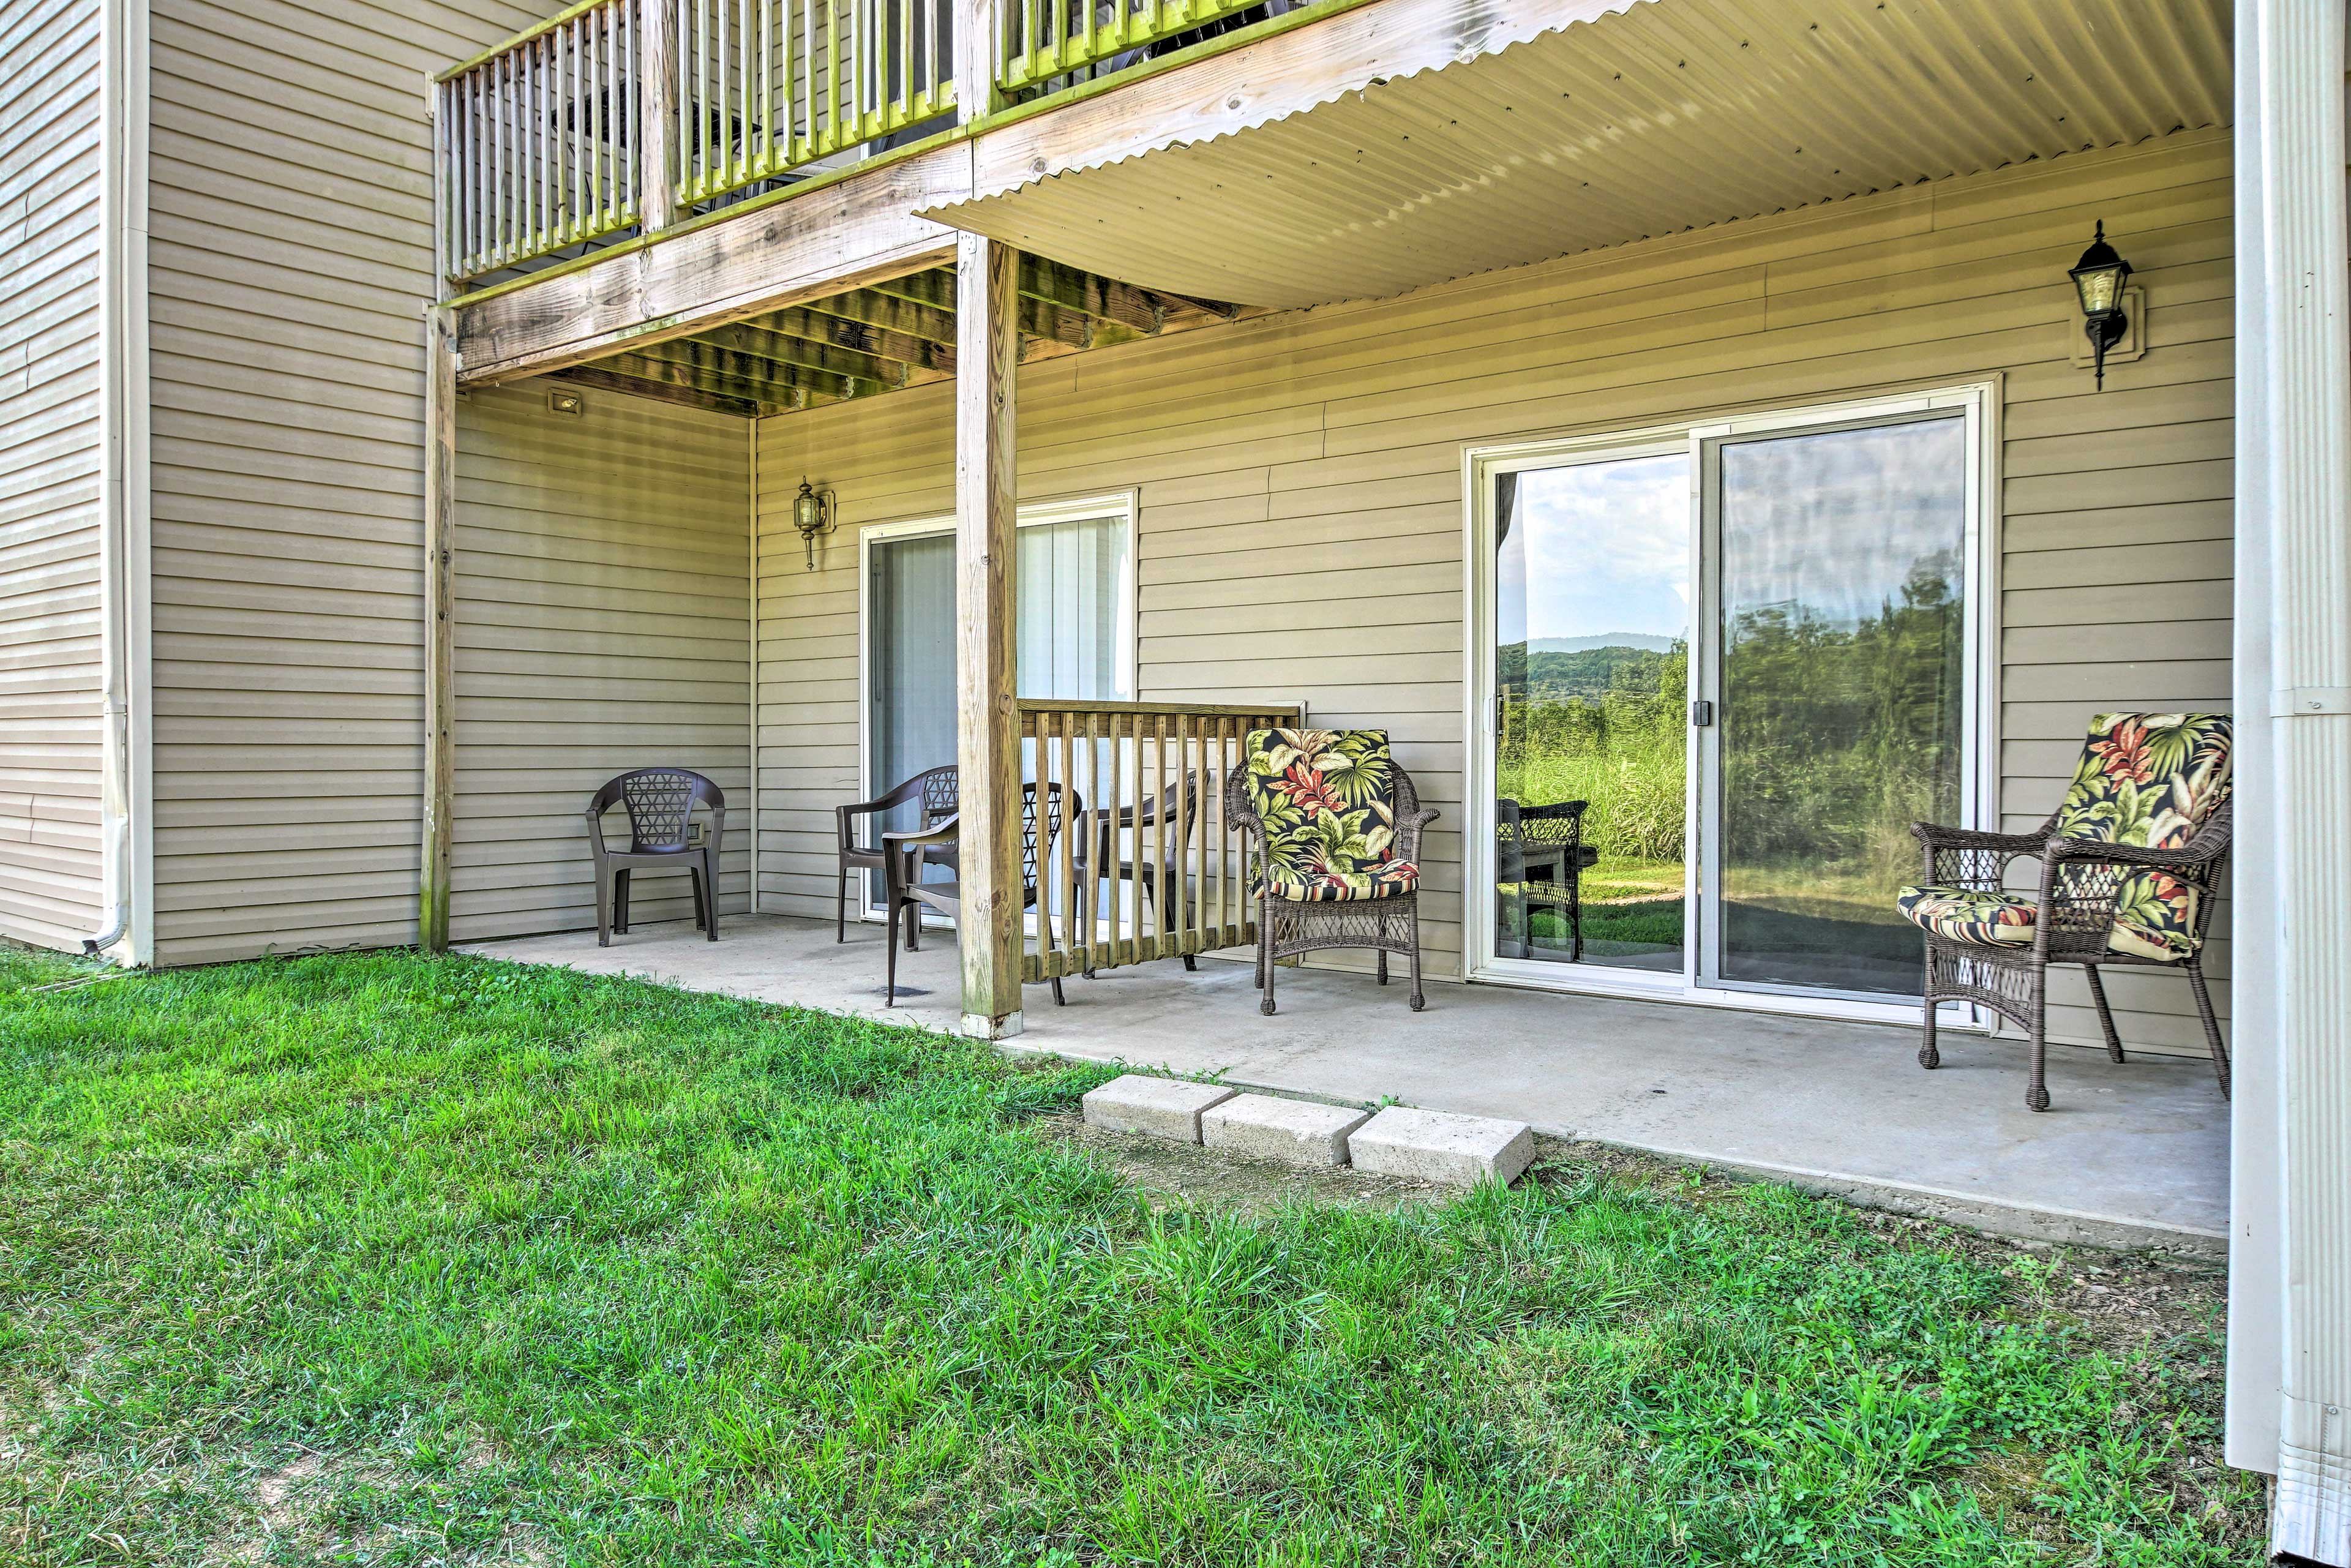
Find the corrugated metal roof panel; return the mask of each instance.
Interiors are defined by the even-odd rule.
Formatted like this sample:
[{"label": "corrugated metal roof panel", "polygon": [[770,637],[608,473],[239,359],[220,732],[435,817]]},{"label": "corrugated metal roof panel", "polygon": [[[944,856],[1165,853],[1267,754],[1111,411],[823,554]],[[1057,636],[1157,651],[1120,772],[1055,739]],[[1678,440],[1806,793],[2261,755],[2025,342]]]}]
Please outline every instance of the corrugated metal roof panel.
[{"label": "corrugated metal roof panel", "polygon": [[1155,151],[929,211],[928,215],[1089,270],[1170,291],[1278,308],[1385,296],[1457,277],[1913,183],[2228,122],[2231,73],[2228,0],[1639,0],[1624,10],[1442,68],[1401,78],[1231,135],[1190,143],[1173,134]]}]

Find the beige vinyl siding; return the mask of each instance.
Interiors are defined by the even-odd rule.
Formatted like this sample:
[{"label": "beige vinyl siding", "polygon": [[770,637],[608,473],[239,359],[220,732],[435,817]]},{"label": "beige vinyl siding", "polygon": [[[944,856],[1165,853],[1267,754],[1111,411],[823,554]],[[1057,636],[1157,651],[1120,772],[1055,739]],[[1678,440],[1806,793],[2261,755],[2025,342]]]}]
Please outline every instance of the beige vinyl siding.
[{"label": "beige vinyl siding", "polygon": [[[721,914],[750,907],[749,431],[743,421],[590,390],[581,417],[551,415],[544,382],[469,393],[460,401],[455,653],[455,788],[452,937],[465,941],[594,925],[594,885],[582,812],[590,795],[608,779],[635,767],[679,766],[712,778],[726,795],[729,812],[719,877]],[[693,917],[686,876],[637,873],[632,921]]]},{"label": "beige vinyl siding", "polygon": [[433,294],[427,78],[557,8],[552,0],[400,4],[370,0],[153,0],[151,248],[156,958],[164,963],[413,940],[421,811],[422,308]]},{"label": "beige vinyl siding", "polygon": [[100,326],[101,64],[99,8],[94,0],[37,0],[9,7],[0,25],[0,934],[46,946],[72,947],[103,923],[101,811],[103,628],[99,596],[101,434]]},{"label": "beige vinyl siding", "polygon": [[[1020,493],[1029,498],[1140,488],[1139,691],[1151,701],[1303,695],[1319,723],[1385,727],[1442,817],[1428,841],[1424,933],[1432,974],[1461,973],[1463,447],[1484,443],[1661,424],[1750,410],[2002,378],[2000,803],[2011,824],[2038,821],[2061,794],[2088,716],[2103,708],[2226,707],[2230,600],[2231,152],[2226,133],[2194,132],[2118,153],[2064,158],[1469,279],[1386,301],[1293,312],[1031,366],[1020,376]],[[856,528],[952,510],[951,388],[936,387],[762,422],[759,439],[762,907],[810,916],[831,913],[830,809],[858,784]],[[2100,217],[2136,267],[2150,307],[2148,356],[2112,369],[2103,395],[2067,360],[2081,326],[2065,274]],[[2187,985],[2173,974],[2124,973],[2110,987],[2124,1033],[2145,1046],[2200,1050]],[[809,574],[789,528],[789,493],[802,474],[837,488],[843,528]],[[2069,1039],[2095,1037],[2085,992],[2071,975],[2059,978],[2052,1029]]]}]

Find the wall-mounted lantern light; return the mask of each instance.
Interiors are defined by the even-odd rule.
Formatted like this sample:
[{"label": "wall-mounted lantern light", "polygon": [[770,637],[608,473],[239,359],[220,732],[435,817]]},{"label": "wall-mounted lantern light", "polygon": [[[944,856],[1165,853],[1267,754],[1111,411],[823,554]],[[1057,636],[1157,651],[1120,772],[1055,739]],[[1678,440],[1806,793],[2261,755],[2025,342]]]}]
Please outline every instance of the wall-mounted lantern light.
[{"label": "wall-mounted lantern light", "polygon": [[830,533],[834,526],[832,491],[815,492],[804,476],[792,505],[793,526],[802,538],[807,556],[807,570],[813,571],[815,565],[815,542],[820,536]]},{"label": "wall-mounted lantern light", "polygon": [[2098,223],[2093,245],[2085,251],[2069,275],[2074,284],[2085,322],[2085,333],[2094,349],[2096,388],[2102,391],[2104,367],[2107,353],[2129,330],[2124,287],[2133,269],[2105,239],[2102,222]]}]

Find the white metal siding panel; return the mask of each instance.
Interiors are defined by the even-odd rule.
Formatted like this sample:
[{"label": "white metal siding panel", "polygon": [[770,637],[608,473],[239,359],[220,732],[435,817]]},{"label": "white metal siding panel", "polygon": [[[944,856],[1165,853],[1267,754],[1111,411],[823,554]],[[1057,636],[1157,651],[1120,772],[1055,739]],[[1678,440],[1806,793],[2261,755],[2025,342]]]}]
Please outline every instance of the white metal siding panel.
[{"label": "white metal siding panel", "polygon": [[[720,912],[747,912],[750,904],[749,435],[744,421],[588,390],[582,417],[552,416],[542,382],[468,393],[459,403],[455,688],[456,755],[452,936],[461,941],[593,925],[595,904],[582,809],[594,789],[614,775],[639,766],[680,766],[712,778],[726,794],[729,816],[720,873]],[[684,875],[636,874],[632,921],[692,918]]]},{"label": "white metal siding panel", "polygon": [[151,246],[156,955],[163,964],[414,939],[422,756],[422,308],[433,295],[427,81],[431,74],[556,10],[553,0],[395,4],[386,0],[153,0]]},{"label": "white metal siding panel", "polygon": [[[1383,55],[1366,61],[1365,88],[1261,124],[1207,138],[1170,115],[1155,151],[1053,175],[925,214],[1079,266],[1175,292],[1272,307],[1388,296],[1447,278],[1827,202],[2226,123],[2230,101],[2229,0],[1941,0],[1890,5],[1873,0],[1647,0],[1433,70],[1401,71]],[[1295,48],[1355,25],[1334,19],[1292,35]],[[1282,101],[1279,75],[1241,93],[1248,103]]]},{"label": "white metal siding panel", "polygon": [[[1460,973],[1462,445],[1557,433],[1598,431],[2005,374],[2001,807],[2011,823],[2038,821],[2063,790],[2088,715],[2102,708],[2227,706],[2230,602],[2231,273],[2229,140],[2225,132],[2193,132],[2129,152],[2074,157],[1469,279],[1387,301],[1294,312],[1032,366],[1020,378],[1020,490],[1030,500],[1133,486],[1141,488],[1140,695],[1156,701],[1304,695],[1319,723],[1385,726],[1442,817],[1429,841],[1424,930],[1434,974]],[[760,425],[762,907],[830,917],[831,808],[857,787],[856,528],[952,510],[951,390],[943,386],[768,420]],[[2065,274],[2099,217],[2141,272],[2153,352],[2111,370],[2104,394],[2066,361],[2080,324]],[[2201,1050],[2185,981],[2166,973],[2114,973],[2110,992],[2128,1039],[2157,1049]],[[802,474],[838,488],[844,528],[809,573],[789,523],[789,496]],[[2063,976],[2052,1028],[2067,1038],[2094,1038],[2085,991]],[[1270,660],[1266,632],[1315,651]]]},{"label": "white metal siding panel", "polygon": [[103,632],[99,591],[100,547],[100,19],[95,0],[32,0],[0,19],[0,934],[47,946],[71,947],[100,925],[104,902],[100,840]]}]

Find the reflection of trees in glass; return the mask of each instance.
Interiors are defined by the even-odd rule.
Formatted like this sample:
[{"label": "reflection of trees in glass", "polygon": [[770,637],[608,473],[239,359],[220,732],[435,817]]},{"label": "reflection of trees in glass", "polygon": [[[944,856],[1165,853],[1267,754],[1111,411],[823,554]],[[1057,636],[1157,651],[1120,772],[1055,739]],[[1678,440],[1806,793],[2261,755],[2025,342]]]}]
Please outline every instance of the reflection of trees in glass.
[{"label": "reflection of trees in glass", "polygon": [[1799,860],[1821,870],[1842,869],[1891,888],[1915,870],[1910,822],[1958,819],[1959,756],[1952,742],[1962,723],[1964,641],[1957,554],[1946,549],[1916,559],[1896,601],[1845,629],[1781,604],[1740,611],[1727,629],[1723,677],[1722,746],[1725,797],[1738,803],[1724,827],[1726,866],[1749,868]]},{"label": "reflection of trees in glass", "polygon": [[1531,805],[1582,798],[1593,802],[1584,821],[1584,840],[1604,856],[1673,862],[1683,855],[1685,821],[1687,645],[1677,642],[1671,653],[1614,646],[1567,653],[1527,652],[1522,643],[1498,650],[1502,698],[1498,758],[1501,794]]}]

